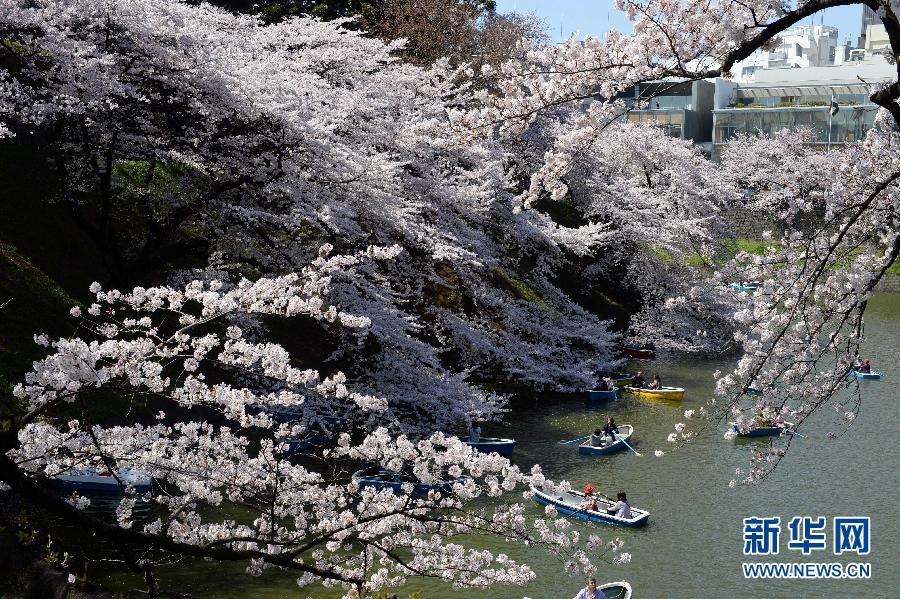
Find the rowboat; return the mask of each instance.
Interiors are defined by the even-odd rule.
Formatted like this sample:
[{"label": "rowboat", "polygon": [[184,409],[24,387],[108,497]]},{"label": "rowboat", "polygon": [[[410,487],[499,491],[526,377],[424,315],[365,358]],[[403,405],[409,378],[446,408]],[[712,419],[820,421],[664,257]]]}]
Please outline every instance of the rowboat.
[{"label": "rowboat", "polygon": [[94,468],[86,468],[71,471],[51,477],[51,484],[58,490],[69,492],[76,492],[86,494],[108,494],[125,495],[127,488],[133,488],[136,493],[147,493],[152,491],[152,479],[150,475],[143,471],[133,468],[124,468],[117,471],[115,477],[108,473],[102,474]]},{"label": "rowboat", "polygon": [[684,400],[684,388],[676,387],[663,387],[659,389],[638,388],[626,385],[625,390],[639,397],[650,399],[660,399],[678,401]]},{"label": "rowboat", "polygon": [[553,505],[560,514],[571,516],[588,521],[631,527],[646,525],[650,515],[647,511],[631,507],[632,518],[628,519],[609,514],[605,511],[614,505],[615,501],[599,495],[595,496],[598,506],[598,511],[587,510],[580,507],[585,498],[585,494],[575,491],[562,492],[552,495],[539,490],[532,485],[531,489],[533,501],[543,505]]},{"label": "rowboat", "polygon": [[622,355],[633,358],[654,359],[656,355],[654,350],[647,348],[639,348],[622,346],[618,348]]},{"label": "rowboat", "polygon": [[323,434],[316,432],[312,432],[300,438],[285,439],[285,448],[281,455],[286,456],[302,452],[316,450],[322,447],[326,444],[327,440]]},{"label": "rowboat", "polygon": [[617,400],[619,397],[617,388],[615,388],[611,390],[590,390],[586,391],[586,396],[588,401],[598,401]]},{"label": "rowboat", "polygon": [[633,426],[629,425],[618,425],[619,432],[614,442],[606,446],[601,447],[597,447],[590,445],[590,439],[585,440],[579,447],[579,453],[587,455],[604,455],[614,453],[627,448],[626,442],[629,440],[633,433]]},{"label": "rowboat", "polygon": [[629,583],[624,581],[620,581],[618,582],[606,583],[597,587],[597,588],[603,592],[607,599],[631,599],[632,595],[632,589]]},{"label": "rowboat", "polygon": [[463,483],[469,478],[461,477],[456,479],[429,484],[421,482],[414,475],[374,467],[360,470],[352,474],[352,479],[359,487],[371,487],[377,489],[389,489],[398,494],[410,494],[419,496],[427,495],[432,491],[437,491],[443,494],[451,494],[453,490],[453,485],[457,483]]},{"label": "rowboat", "polygon": [[[320,449],[329,443],[339,429],[343,428],[346,422],[344,418],[336,416],[321,416],[319,421],[310,426],[301,437],[286,439],[284,449],[280,454],[284,456]],[[288,409],[258,407],[259,412],[267,414],[274,422],[287,424],[298,423],[303,419],[301,413]]]},{"label": "rowboat", "polygon": [[[262,404],[256,404],[250,408],[250,411],[257,414],[265,414],[271,418],[275,423],[285,423],[290,424],[303,422],[309,414],[305,414],[302,408],[282,405],[274,406]],[[331,415],[324,416],[319,416],[317,421],[312,426],[324,430],[341,427],[346,421],[343,417]]]},{"label": "rowboat", "polygon": [[514,439],[497,438],[481,437],[478,442],[466,441],[468,445],[474,448],[481,453],[496,453],[502,456],[510,457],[516,444]]},{"label": "rowboat", "polygon": [[874,371],[868,373],[851,370],[848,376],[854,377],[857,379],[875,380],[879,380],[883,377],[882,373]]},{"label": "rowboat", "polygon": [[735,283],[730,283],[728,286],[732,289],[737,291],[751,293],[757,290],[760,284],[743,283],[745,284]]},{"label": "rowboat", "polygon": [[730,422],[733,431],[740,437],[754,437],[777,436],[788,430],[790,424],[785,422],[785,426],[767,426],[753,427],[746,432],[742,432],[739,426],[736,422]]}]

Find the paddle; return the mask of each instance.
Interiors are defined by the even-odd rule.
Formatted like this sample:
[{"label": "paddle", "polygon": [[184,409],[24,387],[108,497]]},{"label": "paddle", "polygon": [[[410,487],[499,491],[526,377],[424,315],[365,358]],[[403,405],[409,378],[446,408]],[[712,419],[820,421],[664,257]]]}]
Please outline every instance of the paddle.
[{"label": "paddle", "polygon": [[636,456],[641,457],[643,456],[643,454],[639,452],[636,451],[627,441],[624,437],[620,437],[620,435],[619,434],[615,434],[615,438],[625,444]]},{"label": "paddle", "polygon": [[584,435],[573,439],[564,441],[560,441],[559,444],[569,444],[584,440],[590,437],[590,434],[586,435]]},{"label": "paddle", "polygon": [[781,427],[784,433],[788,433],[803,438],[807,438],[806,436],[790,429],[790,427],[794,427],[794,423],[789,422],[785,422],[780,425],[775,425]]}]

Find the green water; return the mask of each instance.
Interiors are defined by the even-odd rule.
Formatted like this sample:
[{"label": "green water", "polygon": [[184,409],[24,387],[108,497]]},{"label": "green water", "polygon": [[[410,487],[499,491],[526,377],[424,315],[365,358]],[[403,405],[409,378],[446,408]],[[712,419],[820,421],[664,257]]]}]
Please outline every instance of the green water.
[{"label": "green water", "polygon": [[[539,462],[548,476],[581,486],[589,482],[606,494],[625,488],[633,505],[651,511],[650,523],[640,530],[578,523],[579,527],[608,539],[622,537],[634,559],[629,565],[601,567],[600,581],[629,580],[637,598],[754,597],[859,597],[900,598],[900,470],[900,427],[897,416],[900,405],[900,371],[893,367],[900,348],[900,294],[880,294],[871,301],[866,316],[867,343],[863,355],[871,358],[874,368],[887,374],[886,381],[863,381],[862,411],[848,434],[831,441],[823,433],[837,428],[831,414],[821,413],[803,426],[804,439],[795,438],[787,457],[772,475],[759,486],[727,488],[735,467],[745,467],[752,445],[769,441],[726,441],[721,427],[707,429],[691,445],[669,452],[665,438],[685,409],[701,407],[711,394],[715,369],[728,369],[728,362],[643,362],[645,372],[660,373],[665,384],[686,387],[685,402],[663,403],[627,397],[597,410],[576,399],[520,410],[505,425],[483,430],[484,435],[514,436],[519,441],[513,460],[524,468]],[[296,588],[292,577],[275,571],[252,579],[236,564],[186,562],[160,571],[164,586],[200,597],[338,597],[338,589]],[[488,590],[459,590],[430,580],[414,579],[399,593],[418,591],[426,598],[533,598],[574,597],[584,580],[564,574],[559,563],[540,552],[494,539],[477,539],[478,546],[501,551],[531,564],[538,577],[525,587],[501,587]],[[745,580],[740,562],[755,561],[871,563],[869,580]],[[609,413],[618,423],[635,425],[634,445],[645,457],[626,453],[597,457],[580,456],[575,447],[558,445],[558,441],[584,434]],[[743,558],[742,518],[750,516],[780,516],[782,520],[781,553],[775,558]],[[872,550],[870,556],[831,555],[831,518],[858,515],[872,518]],[[807,557],[787,548],[787,522],[794,516],[828,516],[828,547]],[[668,452],[663,458],[652,457],[656,447]],[[540,515],[542,507],[532,504],[531,514]],[[122,585],[120,574],[105,579]]]}]

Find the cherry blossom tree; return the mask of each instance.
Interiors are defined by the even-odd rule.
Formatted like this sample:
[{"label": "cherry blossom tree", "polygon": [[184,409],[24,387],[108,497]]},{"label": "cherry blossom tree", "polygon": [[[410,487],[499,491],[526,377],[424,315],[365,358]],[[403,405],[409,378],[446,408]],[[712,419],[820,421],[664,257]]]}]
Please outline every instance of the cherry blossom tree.
[{"label": "cherry blossom tree", "polygon": [[[773,247],[760,258],[741,253],[723,265],[711,260],[678,283],[654,284],[660,291],[631,322],[633,334],[682,350],[723,350],[737,342],[743,353],[735,371],[720,378],[711,413],[717,423],[734,417],[745,427],[755,412],[789,414],[801,425],[811,411],[831,405],[845,423],[852,423],[861,401],[859,389],[846,375],[862,341],[865,305],[876,285],[898,254],[897,217],[898,171],[896,138],[900,115],[900,78],[887,85],[874,87],[869,98],[884,110],[866,140],[823,154],[803,146],[805,132],[781,133],[760,139],[737,139],[709,179],[728,199],[752,192],[749,208],[779,219],[784,228],[772,232]],[[617,4],[634,23],[631,36],[611,31],[604,40],[588,39],[530,51],[526,67],[512,62],[491,73],[500,92],[482,95],[479,108],[453,114],[453,124],[463,131],[492,129],[502,136],[516,137],[547,118],[559,121],[521,199],[526,208],[544,194],[557,200],[578,196],[578,167],[592,147],[604,148],[628,108],[619,98],[634,84],[671,78],[685,81],[729,75],[730,68],[788,27],[821,10],[849,2],[812,0],[791,5],[767,2],[674,2],[623,0]],[[862,2],[879,13],[896,55],[900,49],[900,22],[889,1]],[[776,466],[790,440],[790,436],[770,452],[756,456],[744,482],[756,481]],[[760,292],[736,298],[723,282],[765,279]],[[824,220],[810,231],[796,226],[797,216],[824,206]],[[640,219],[641,199],[632,184],[623,196],[635,205],[635,218]],[[675,442],[690,438],[691,432],[681,422],[669,440]],[[684,165],[693,178],[703,171],[681,159],[669,171]],[[641,160],[625,153],[627,168],[640,165]],[[622,155],[621,145],[609,143],[610,155]],[[761,396],[747,394],[750,387],[765,390]],[[633,264],[655,262],[642,254]],[[665,209],[678,208],[669,196]],[[575,105],[580,109],[567,111],[560,108]]]},{"label": "cherry blossom tree", "polygon": [[[239,324],[246,315],[314,319],[361,334],[372,323],[366,316],[343,311],[328,301],[333,273],[348,272],[370,259],[390,259],[397,251],[372,248],[363,255],[322,256],[297,275],[241,281],[231,288],[218,281],[193,281],[183,287],[136,288],[127,294],[92,285],[96,300],[85,312],[73,307],[73,315],[82,319],[83,336],[51,341],[41,334],[34,340],[51,351],[14,391],[23,404],[22,414],[0,436],[0,477],[12,491],[116,544],[131,568],[145,576],[151,597],[160,591],[151,550],[204,558],[246,561],[251,575],[272,567],[296,572],[298,584],[343,585],[349,598],[402,584],[410,576],[430,576],[470,588],[523,583],[534,577],[534,571],[502,554],[466,549],[454,540],[460,535],[496,535],[546,549],[571,570],[594,571],[593,559],[608,552],[612,561],[628,561],[617,539],[605,546],[595,534],[586,539],[552,509],[533,519],[521,503],[494,503],[494,508],[470,506],[479,496],[498,497],[523,485],[568,489],[545,479],[537,465],[526,474],[496,454],[480,454],[456,438],[437,433],[415,440],[380,427],[368,434],[341,432],[335,448],[323,452],[325,467],[296,461],[287,453],[287,441],[302,436],[325,417],[340,414],[348,421],[387,408],[386,400],[354,391],[340,372],[324,374],[292,365],[288,352],[278,344],[250,341]],[[86,496],[60,497],[47,488],[48,478],[86,468],[115,474],[132,467],[151,475],[160,491],[152,496],[130,488],[116,509],[116,523],[83,511],[91,502]],[[440,484],[423,497],[412,494],[412,483],[402,492],[361,486],[347,475],[347,468],[356,462],[411,472],[421,484]],[[101,422],[95,414],[99,404],[112,401],[123,403],[117,422]],[[272,417],[273,410],[291,410],[298,418],[287,424]],[[152,516],[135,516],[136,505],[153,502]],[[134,415],[156,410],[156,416],[134,422]],[[235,519],[235,508],[246,516]]]},{"label": "cherry blossom tree", "polygon": [[[312,19],[292,19],[266,27],[253,18],[164,0],[106,5],[84,0],[29,5],[7,0],[1,19],[10,63],[0,118],[19,137],[38,131],[49,138],[51,164],[60,177],[59,198],[90,233],[115,285],[201,278],[228,280],[295,271],[315,257],[316,247],[328,242],[342,252],[360,251],[371,244],[403,246],[405,252],[379,272],[335,282],[335,303],[356,306],[373,320],[364,353],[356,339],[338,336],[331,360],[352,360],[347,375],[394,404],[388,413],[409,428],[426,416],[428,430],[499,415],[500,402],[472,386],[471,382],[519,377],[528,385],[580,390],[614,362],[615,335],[606,321],[587,310],[555,282],[574,256],[585,255],[600,230],[574,232],[541,214],[514,211],[502,145],[487,137],[474,144],[446,133],[448,110],[471,102],[471,90],[441,61],[428,70],[398,62],[392,53],[400,48]],[[170,261],[189,252],[200,270],[178,271]]]},{"label": "cherry blossom tree", "polygon": [[[15,391],[23,410],[0,435],[0,477],[16,493],[119,544],[155,593],[153,566],[144,549],[249,563],[253,574],[272,566],[297,571],[301,583],[339,584],[358,596],[422,574],[469,586],[524,582],[534,574],[502,554],[464,550],[453,537],[481,532],[541,545],[584,572],[600,540],[587,539],[553,514],[530,520],[521,504],[475,509],[470,501],[531,484],[550,486],[538,467],[525,474],[499,457],[476,455],[450,433],[476,420],[502,417],[504,402],[481,384],[512,381],[531,389],[581,390],[618,363],[614,346],[622,338],[566,277],[575,269],[583,279],[614,279],[641,301],[627,334],[678,351],[722,351],[738,343],[744,352],[734,371],[720,378],[716,402],[702,411],[720,419],[757,411],[791,411],[800,424],[811,411],[833,403],[850,423],[861,398],[846,373],[862,339],[866,300],[897,253],[899,81],[871,91],[884,113],[865,141],[822,156],[799,151],[802,135],[738,140],[720,165],[709,164],[685,143],[619,121],[628,108],[617,98],[633,84],[670,77],[691,80],[719,76],[792,24],[845,0],[814,0],[802,3],[621,1],[634,32],[528,48],[516,61],[483,65],[476,79],[442,59],[425,69],[396,59],[403,42],[384,43],[334,24],[301,17],[267,25],[255,18],[169,0],[0,0],[0,136],[41,136],[59,183],[58,196],[94,240],[113,288],[97,284],[78,336],[37,342],[52,348]],[[129,466],[144,469],[160,482],[159,518],[146,523],[132,514],[139,496],[129,494],[112,524],[84,513],[85,498],[60,499],[46,490],[47,478],[87,465],[112,471]],[[722,208],[752,188],[751,208],[775,214],[787,225],[764,256],[739,255],[723,263],[712,259],[723,231]],[[417,497],[360,489],[346,474],[361,461],[411,469],[421,481],[455,478],[453,492]],[[288,443],[336,415],[348,424],[321,467],[304,467],[284,456]],[[279,327],[310,323],[329,351],[307,363],[278,342]],[[145,417],[100,423],[91,409],[105,401],[132,401]],[[896,55],[900,50],[900,26],[887,1],[865,2],[880,11]],[[813,204],[826,207],[820,229],[804,233],[790,224]],[[759,480],[783,455],[783,444],[753,463],[745,481]],[[736,296],[721,283],[741,278],[767,281],[753,296]],[[248,511],[253,519],[237,522],[219,507],[226,503]],[[300,415],[291,425],[270,417],[279,408]],[[694,433],[680,422],[669,440],[686,440]],[[553,202],[572,208],[568,218],[552,217]],[[192,267],[172,264],[172,255],[193,255]],[[705,263],[694,268],[680,259],[696,253]]]},{"label": "cherry blossom tree", "polygon": [[[524,380],[582,385],[608,362],[613,336],[606,325],[555,288],[541,269],[529,286],[505,259],[505,246],[545,247],[560,261],[566,239],[554,222],[512,213],[491,144],[464,145],[431,132],[461,95],[442,64],[429,71],[395,62],[390,46],[315,20],[297,19],[271,26],[211,9],[153,0],[139,3],[4,3],[0,19],[11,69],[3,74],[2,119],[13,135],[49,134],[61,183],[59,198],[87,223],[113,280],[129,280],[166,266],[165,255],[195,246],[206,259],[201,269],[164,272],[171,284],[137,287],[125,294],[96,285],[81,337],[54,340],[51,353],[16,391],[25,410],[3,434],[2,479],[14,492],[116,543],[156,593],[151,549],[191,556],[248,561],[253,574],[271,566],[297,571],[302,583],[340,584],[356,595],[399,584],[410,575],[434,576],[465,586],[526,582],[533,573],[505,556],[464,550],[453,538],[465,534],[498,534],[548,548],[572,568],[592,569],[589,555],[604,547],[555,517],[529,518],[521,504],[472,509],[471,499],[545,482],[537,469],[525,474],[496,457],[481,457],[442,432],[501,414],[501,399],[471,384],[470,377],[523,375]],[[152,474],[164,491],[152,500],[162,516],[148,523],[132,516],[138,497],[125,498],[114,524],[84,513],[85,497],[71,497],[71,506],[46,491],[47,478],[85,466],[113,472],[132,466]],[[422,481],[467,475],[452,491],[422,498],[359,489],[346,474],[363,460],[391,468],[410,467]],[[292,364],[288,350],[270,340],[282,323],[273,318],[314,322],[334,345],[318,368]],[[299,466],[283,456],[288,440],[305,435],[322,419],[341,417],[350,432],[316,469]],[[97,422],[93,408],[111,396],[136,405],[112,422]],[[483,369],[448,368],[444,356],[449,350]],[[278,408],[291,409],[299,418],[288,426],[265,415]],[[238,506],[253,517],[237,523],[222,504]],[[134,236],[120,234],[132,217],[143,225]],[[554,357],[542,352],[548,341],[560,345]]]}]

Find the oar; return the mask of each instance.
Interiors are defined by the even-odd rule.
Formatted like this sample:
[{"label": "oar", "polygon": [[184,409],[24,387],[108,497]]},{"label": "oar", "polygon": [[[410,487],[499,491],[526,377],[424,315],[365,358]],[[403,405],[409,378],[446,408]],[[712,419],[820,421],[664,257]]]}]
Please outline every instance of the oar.
[{"label": "oar", "polygon": [[620,437],[619,433],[615,434],[615,438],[625,444],[636,456],[641,457],[643,456],[643,454],[639,452],[638,452],[629,444],[625,438],[626,437]]},{"label": "oar", "polygon": [[782,426],[783,428],[784,432],[803,438],[807,438],[806,436],[798,432],[794,431],[789,428],[794,426],[794,423],[784,422]]},{"label": "oar", "polygon": [[591,434],[585,435],[573,439],[564,441],[560,441],[559,444],[569,444],[584,440],[591,436],[590,435]]}]

